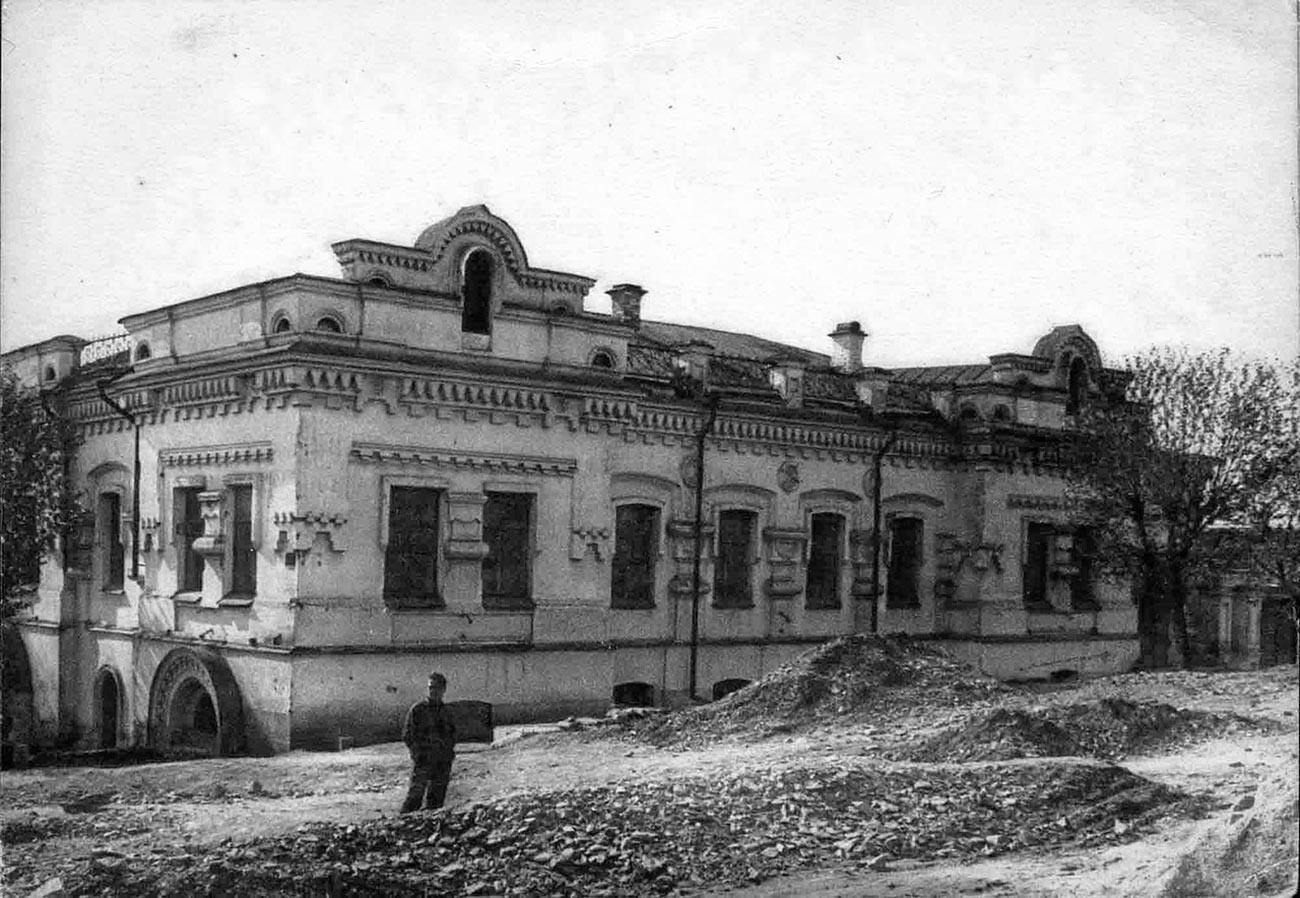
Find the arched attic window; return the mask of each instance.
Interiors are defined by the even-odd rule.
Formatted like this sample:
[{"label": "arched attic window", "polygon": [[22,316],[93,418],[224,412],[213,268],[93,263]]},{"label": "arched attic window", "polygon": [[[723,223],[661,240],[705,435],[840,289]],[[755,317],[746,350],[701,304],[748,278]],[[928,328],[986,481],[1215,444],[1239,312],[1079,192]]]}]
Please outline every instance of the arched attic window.
[{"label": "arched attic window", "polygon": [[149,346],[146,342],[142,342],[136,347],[135,358],[136,361],[141,361],[149,359],[151,356],[151,351]]},{"label": "arched attic window", "polygon": [[491,321],[493,261],[490,254],[482,250],[475,250],[466,257],[462,285],[462,331],[479,334],[489,334]]},{"label": "arched attic window", "polygon": [[590,363],[592,367],[610,369],[615,367],[614,359],[611,353],[604,350],[598,350],[592,355]]},{"label": "arched attic window", "polygon": [[291,331],[292,325],[288,317],[282,315],[273,323],[272,330],[273,334],[287,333]]},{"label": "arched attic window", "polygon": [[52,366],[46,366],[44,373],[44,381],[54,381],[57,377],[56,369]]},{"label": "arched attic window", "polygon": [[317,331],[337,334],[342,333],[342,325],[338,320],[332,316],[327,315],[320,318],[317,322],[315,328]]},{"label": "arched attic window", "polygon": [[1089,377],[1087,364],[1083,358],[1076,357],[1070,362],[1068,378],[1068,395],[1066,409],[1066,415],[1075,415],[1082,411],[1086,403]]}]

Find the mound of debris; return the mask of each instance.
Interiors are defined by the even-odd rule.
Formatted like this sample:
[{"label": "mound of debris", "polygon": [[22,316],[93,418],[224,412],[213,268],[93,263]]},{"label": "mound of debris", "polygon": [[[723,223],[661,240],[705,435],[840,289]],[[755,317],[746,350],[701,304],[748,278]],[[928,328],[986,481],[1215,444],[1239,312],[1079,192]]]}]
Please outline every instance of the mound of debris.
[{"label": "mound of debris", "polygon": [[1116,761],[1134,753],[1164,751],[1235,733],[1275,731],[1276,723],[1235,715],[1174,708],[1168,704],[1108,698],[1101,700],[1025,710],[1000,709],[975,714],[971,719],[910,747],[888,754],[894,760],[963,762],[1080,755]]},{"label": "mound of debris", "polygon": [[1005,765],[914,772],[840,760],[746,767],[721,777],[658,780],[513,796],[466,808],[380,820],[360,825],[307,824],[292,835],[235,845],[201,855],[181,850],[129,856],[70,857],[60,870],[35,861],[11,870],[10,887],[36,874],[62,876],[67,895],[386,895],[409,894],[543,896],[657,895],[695,886],[754,883],[788,872],[854,863],[866,871],[885,869],[893,858],[957,860],[1062,845],[1097,847],[1131,840],[1142,830],[1171,815],[1197,811],[1196,801],[1111,764]]},{"label": "mound of debris", "polygon": [[821,721],[866,712],[912,712],[920,708],[933,711],[974,705],[1013,691],[1008,686],[965,665],[938,648],[904,636],[876,636],[859,634],[836,639],[809,651],[757,681],[713,703],[645,720],[626,721],[624,725],[655,745],[693,747],[728,737],[760,737],[778,732],[788,732]]}]

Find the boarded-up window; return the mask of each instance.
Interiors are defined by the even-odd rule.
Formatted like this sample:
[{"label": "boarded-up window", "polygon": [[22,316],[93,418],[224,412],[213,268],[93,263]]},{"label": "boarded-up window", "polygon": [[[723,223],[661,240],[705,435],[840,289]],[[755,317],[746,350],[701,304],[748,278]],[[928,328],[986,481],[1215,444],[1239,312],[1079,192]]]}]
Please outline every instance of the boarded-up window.
[{"label": "boarded-up window", "polygon": [[384,599],[390,604],[401,606],[424,606],[441,604],[438,592],[438,562],[440,490],[418,487],[392,487],[389,499],[388,536],[384,574]]},{"label": "boarded-up window", "polygon": [[479,334],[490,334],[491,311],[492,259],[488,253],[482,250],[473,252],[466,258],[462,291],[462,331]]},{"label": "boarded-up window", "polygon": [[718,548],[714,574],[714,603],[715,607],[732,608],[750,607],[753,603],[752,589],[753,539],[757,515],[751,511],[728,510],[720,512],[718,530]]},{"label": "boarded-up window", "polygon": [[1026,542],[1023,559],[1023,597],[1025,604],[1033,606],[1049,606],[1048,585],[1049,568],[1055,532],[1054,526],[1048,523],[1032,522],[1026,525],[1025,536]]},{"label": "boarded-up window", "polygon": [[1074,609],[1086,610],[1096,608],[1098,603],[1094,591],[1095,563],[1097,551],[1097,543],[1095,529],[1085,526],[1075,528],[1072,547],[1072,564],[1075,570],[1071,583],[1071,602]]},{"label": "boarded-up window", "polygon": [[531,589],[532,525],[533,495],[521,493],[489,493],[484,507],[483,539],[488,548],[482,564],[482,593],[485,607],[502,608],[526,608],[532,605]]},{"label": "boarded-up window", "polygon": [[616,513],[615,544],[611,581],[611,608],[651,608],[655,602],[655,571],[658,549],[659,509],[653,506],[638,504],[618,506]]},{"label": "boarded-up window", "polygon": [[121,495],[115,492],[101,493],[99,500],[103,542],[101,548],[101,562],[103,566],[103,588],[107,590],[122,590],[124,586],[124,547],[122,543],[121,520]]},{"label": "boarded-up window", "polygon": [[230,592],[242,596],[253,596],[256,592],[256,551],[253,541],[252,486],[244,485],[230,487],[231,513],[231,540],[232,562]]},{"label": "boarded-up window", "polygon": [[204,535],[204,527],[200,509],[199,495],[201,488],[183,488],[175,490],[175,524],[177,553],[179,569],[178,580],[178,592],[197,592],[202,590],[203,558],[193,547],[195,541]]},{"label": "boarded-up window", "polygon": [[806,603],[808,608],[839,608],[841,603],[840,588],[840,575],[843,535],[843,518],[838,514],[820,513],[812,515],[811,526],[811,538],[808,561]]},{"label": "boarded-up window", "polygon": [[923,559],[923,522],[920,518],[901,517],[892,519],[890,523],[890,549],[886,597],[888,606],[899,607],[918,606],[920,598],[919,580]]}]

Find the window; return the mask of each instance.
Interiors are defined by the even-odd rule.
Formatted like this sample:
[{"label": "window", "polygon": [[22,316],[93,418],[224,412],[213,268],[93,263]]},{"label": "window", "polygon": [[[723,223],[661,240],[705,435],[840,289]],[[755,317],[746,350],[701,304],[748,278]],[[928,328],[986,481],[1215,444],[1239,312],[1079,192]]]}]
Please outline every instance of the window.
[{"label": "window", "polygon": [[718,528],[718,549],[714,573],[714,606],[722,608],[743,608],[753,606],[752,588],[753,542],[757,516],[754,512],[738,510],[727,510],[720,513]]},{"label": "window", "polygon": [[1095,609],[1099,606],[1094,593],[1095,561],[1097,550],[1096,532],[1092,527],[1081,526],[1074,530],[1072,549],[1072,565],[1075,571],[1071,580],[1071,603],[1074,609],[1079,610]]},{"label": "window", "polygon": [[732,693],[744,688],[749,685],[752,681],[741,678],[729,678],[714,683],[712,687],[712,697],[714,701],[724,698]]},{"label": "window", "polygon": [[337,319],[331,316],[324,316],[318,320],[315,328],[317,331],[329,333],[342,333],[342,325]]},{"label": "window", "polygon": [[252,597],[256,592],[256,550],[253,541],[252,485],[239,485],[230,487],[231,517],[231,569],[230,594]]},{"label": "window", "polygon": [[437,489],[393,486],[390,492],[388,514],[388,540],[385,557],[383,592],[385,601],[396,606],[428,606],[442,603],[438,592],[438,562],[439,514],[442,492]]},{"label": "window", "polygon": [[614,368],[614,360],[612,355],[608,352],[602,350],[594,353],[591,359],[591,366],[599,368],[610,369]]},{"label": "window", "polygon": [[121,522],[121,494],[116,492],[99,494],[99,514],[103,541],[101,545],[102,589],[119,591],[124,588],[124,547],[122,543]]},{"label": "window", "polygon": [[288,317],[284,316],[279,316],[273,324],[272,329],[273,334],[288,333],[292,328],[292,324]]},{"label": "window", "polygon": [[1075,415],[1082,411],[1086,402],[1088,385],[1088,371],[1086,362],[1081,358],[1076,358],[1070,363],[1068,377],[1068,396],[1066,408],[1066,415]]},{"label": "window", "polygon": [[480,250],[469,253],[465,263],[462,291],[462,331],[479,334],[490,334],[492,272],[492,258],[487,252]]},{"label": "window", "polygon": [[1049,523],[1031,522],[1026,525],[1023,561],[1023,598],[1026,605],[1043,607],[1050,606],[1048,593],[1049,571],[1053,541],[1055,536],[1055,527]]},{"label": "window", "polygon": [[811,536],[807,574],[806,607],[827,609],[841,607],[840,578],[844,524],[841,515],[826,513],[812,514],[811,523]]},{"label": "window", "polygon": [[482,563],[482,593],[485,607],[504,608],[531,608],[531,545],[533,496],[529,494],[489,492],[484,506],[483,517],[483,539],[488,548]]},{"label": "window", "polygon": [[612,696],[612,702],[615,706],[624,707],[654,707],[654,686],[650,684],[641,682],[626,682],[617,684],[613,687]]},{"label": "window", "polygon": [[151,351],[149,345],[146,343],[142,342],[136,347],[135,359],[139,361],[148,360],[151,356]]},{"label": "window", "polygon": [[655,604],[655,574],[660,514],[659,509],[650,505],[631,504],[619,506],[616,510],[615,544],[611,583],[611,608],[649,608]]},{"label": "window", "polygon": [[919,580],[923,559],[923,522],[920,518],[908,517],[895,517],[890,522],[890,550],[887,576],[886,603],[888,607],[913,607],[920,604]]},{"label": "window", "polygon": [[183,488],[175,490],[175,525],[178,571],[178,592],[200,592],[202,588],[203,558],[193,547],[196,540],[203,536],[204,528],[200,507],[199,496],[202,488]]},{"label": "window", "polygon": [[994,407],[993,418],[996,422],[1007,423],[1012,420],[1012,415],[1010,407],[1004,404],[999,404]]},{"label": "window", "polygon": [[44,373],[44,379],[47,381],[54,381],[57,377],[56,369],[52,366],[46,366]]}]

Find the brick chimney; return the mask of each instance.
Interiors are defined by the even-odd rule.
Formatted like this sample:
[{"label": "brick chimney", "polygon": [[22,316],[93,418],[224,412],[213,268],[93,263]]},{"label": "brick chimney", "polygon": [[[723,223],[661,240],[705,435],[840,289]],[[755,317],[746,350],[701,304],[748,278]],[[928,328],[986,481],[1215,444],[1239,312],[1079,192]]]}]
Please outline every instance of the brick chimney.
[{"label": "brick chimney", "polygon": [[857,320],[838,324],[836,328],[830,335],[834,344],[832,352],[832,366],[838,370],[847,373],[854,373],[862,368],[862,348],[867,335]]},{"label": "brick chimney", "polygon": [[639,326],[641,319],[641,301],[646,292],[643,288],[634,284],[618,284],[606,291],[611,298],[612,311],[615,317],[623,322],[635,327]]}]

